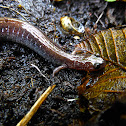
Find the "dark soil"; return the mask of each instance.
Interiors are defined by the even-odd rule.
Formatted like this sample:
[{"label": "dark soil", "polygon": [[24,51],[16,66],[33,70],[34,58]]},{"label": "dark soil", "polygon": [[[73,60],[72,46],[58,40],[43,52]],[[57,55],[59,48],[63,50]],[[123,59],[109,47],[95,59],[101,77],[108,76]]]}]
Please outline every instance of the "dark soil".
[{"label": "dark soil", "polygon": [[[0,58],[2,63],[0,73],[0,124],[6,126],[6,125],[13,126],[17,124],[30,109],[35,102],[44,91],[51,85],[55,84],[57,85],[50,95],[48,97],[28,124],[33,126],[46,125],[57,126],[61,125],[65,126],[70,125],[84,125],[92,116],[87,109],[83,112],[80,111],[79,105],[77,101],[68,102],[67,99],[74,99],[79,98],[77,88],[81,83],[82,78],[86,75],[86,72],[67,69],[61,71],[54,77],[52,77],[52,72],[57,66],[47,61],[31,50],[21,45],[11,42],[1,42],[0,51]],[[27,21],[40,29],[50,38],[54,40],[57,44],[61,45],[64,50],[70,53],[74,48],[75,45],[83,40],[83,36],[78,40],[73,39],[74,35],[64,35],[60,30],[60,18],[66,15],[72,17],[76,19],[80,22],[87,27],[92,28],[97,20],[96,14],[98,17],[103,11],[104,13],[97,25],[97,30],[100,30],[119,25],[123,25],[126,23],[125,10],[125,2],[120,2],[108,3],[102,0],[93,0],[89,1],[85,0],[65,0],[60,2],[56,2],[48,0],[5,0],[0,2],[0,6],[5,6],[10,7],[9,9],[0,7],[0,17],[7,17],[16,18],[22,20]],[[43,78],[40,74],[36,69],[31,66],[31,64],[35,64],[49,80],[48,82],[44,77]],[[83,105],[87,106],[89,100],[83,99]],[[14,12],[15,9],[19,13]],[[22,4],[22,7],[18,6]]]}]

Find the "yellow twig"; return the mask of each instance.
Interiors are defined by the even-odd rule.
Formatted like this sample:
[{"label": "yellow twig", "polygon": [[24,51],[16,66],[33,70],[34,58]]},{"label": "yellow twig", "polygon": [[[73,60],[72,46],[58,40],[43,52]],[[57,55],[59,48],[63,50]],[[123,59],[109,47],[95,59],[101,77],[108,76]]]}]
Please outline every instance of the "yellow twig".
[{"label": "yellow twig", "polygon": [[49,86],[47,90],[43,93],[35,103],[30,110],[23,118],[17,125],[18,126],[24,126],[29,122],[32,117],[36,112],[40,106],[45,100],[47,97],[52,91],[55,87],[57,85],[52,85],[54,86]]}]

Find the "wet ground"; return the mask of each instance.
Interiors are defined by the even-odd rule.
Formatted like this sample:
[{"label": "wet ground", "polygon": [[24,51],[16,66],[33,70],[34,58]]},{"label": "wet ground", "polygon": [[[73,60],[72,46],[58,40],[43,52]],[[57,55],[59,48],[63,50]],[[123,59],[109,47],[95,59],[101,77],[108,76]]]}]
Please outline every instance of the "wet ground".
[{"label": "wet ground", "polygon": [[[77,87],[82,84],[81,83],[82,78],[86,75],[86,72],[67,69],[61,71],[54,77],[52,77],[52,71],[58,66],[55,64],[53,64],[47,61],[31,50],[21,45],[11,42],[1,42],[0,51],[0,58],[4,60],[2,67],[0,71],[0,110],[0,125],[8,125],[13,126],[17,124],[30,109],[35,102],[44,91],[51,85],[56,84],[56,87],[41,106],[37,112],[28,124],[33,126],[37,125],[49,125],[53,126],[64,125],[83,125],[91,118],[91,114],[86,109],[85,112],[81,112],[77,100],[67,102],[68,99],[77,99],[79,96],[77,91]],[[97,25],[97,29],[100,30],[108,28],[112,26],[122,25],[125,24],[125,3],[108,3],[102,0],[95,0],[91,1],[81,0],[65,0],[61,2],[52,2],[48,0],[17,0],[13,1],[9,0],[0,2],[0,17],[7,17],[16,18],[22,20],[27,21],[40,29],[50,38],[59,45],[66,51],[69,53],[73,50],[75,45],[83,40],[81,36],[79,40],[73,39],[74,35],[64,35],[60,30],[60,18],[66,15],[72,17],[76,19],[80,22],[87,27],[92,28],[97,20],[100,14],[104,12],[104,13]],[[48,79],[44,78],[35,68],[30,65],[35,64]],[[82,103],[87,107],[88,100],[83,99]]]}]

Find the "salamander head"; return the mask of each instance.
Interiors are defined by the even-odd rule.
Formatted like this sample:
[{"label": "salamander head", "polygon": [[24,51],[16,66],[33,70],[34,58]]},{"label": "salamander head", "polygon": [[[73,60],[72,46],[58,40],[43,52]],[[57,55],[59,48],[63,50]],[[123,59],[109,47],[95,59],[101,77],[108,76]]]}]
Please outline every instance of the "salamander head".
[{"label": "salamander head", "polygon": [[89,57],[83,58],[78,60],[78,61],[79,62],[74,64],[76,68],[76,69],[80,70],[89,71],[96,71],[101,69],[105,67],[106,63],[105,60],[104,60],[100,57],[96,56],[92,54],[93,55],[87,56]]},{"label": "salamander head", "polygon": [[86,55],[86,57],[85,59],[85,55],[80,55],[82,56],[78,55],[74,56],[76,55],[69,55],[72,56],[71,59],[72,62],[67,62],[58,67],[54,69],[53,74],[53,76],[62,69],[69,68],[78,70],[91,71],[96,71],[101,69],[105,67],[106,64],[104,60],[100,57],[94,56],[96,55],[90,54],[92,55]]}]

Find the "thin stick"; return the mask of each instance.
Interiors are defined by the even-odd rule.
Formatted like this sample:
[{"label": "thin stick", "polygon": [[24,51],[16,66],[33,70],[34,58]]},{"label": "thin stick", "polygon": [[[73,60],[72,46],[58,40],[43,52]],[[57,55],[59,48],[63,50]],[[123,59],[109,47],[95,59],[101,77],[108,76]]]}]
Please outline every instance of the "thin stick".
[{"label": "thin stick", "polygon": [[43,74],[42,73],[38,67],[36,65],[32,64],[31,65],[31,66],[37,69],[41,75],[43,77],[47,80],[49,81],[49,79]]},{"label": "thin stick", "polygon": [[52,85],[54,86],[49,86],[47,90],[43,93],[35,103],[30,110],[23,118],[16,126],[24,126],[29,122],[32,117],[36,112],[40,106],[45,100],[47,97],[52,91],[55,87],[57,85]]},{"label": "thin stick", "polygon": [[8,9],[15,12],[21,16],[28,22],[28,20],[19,12],[12,8],[5,6],[1,6],[0,4],[0,8]]},{"label": "thin stick", "polygon": [[100,21],[100,23],[101,23],[103,28],[105,28],[105,27],[104,23],[100,20],[103,15],[105,13],[103,12],[102,12],[99,17],[98,16],[95,12],[94,15],[98,18],[95,24],[94,26]]}]

